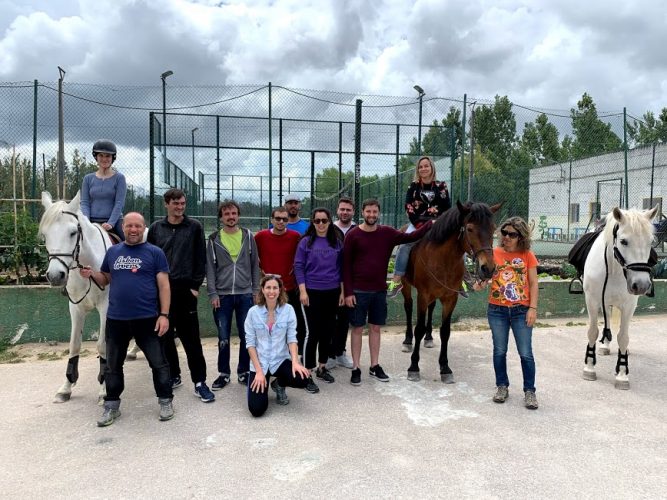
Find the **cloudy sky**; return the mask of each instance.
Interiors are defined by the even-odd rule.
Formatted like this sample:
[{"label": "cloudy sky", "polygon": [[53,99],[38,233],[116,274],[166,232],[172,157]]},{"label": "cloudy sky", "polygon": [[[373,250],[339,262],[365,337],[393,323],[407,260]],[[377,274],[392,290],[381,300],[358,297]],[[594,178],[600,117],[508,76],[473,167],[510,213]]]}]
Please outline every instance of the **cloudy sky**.
[{"label": "cloudy sky", "polygon": [[536,107],[568,110],[586,90],[593,96],[600,110],[616,111],[625,106],[635,116],[667,106],[667,58],[663,57],[667,41],[667,10],[661,0],[546,0],[258,0],[254,1],[160,0],[0,0],[0,81],[57,81],[57,64],[66,69],[68,82],[138,85],[160,85],[159,75],[168,68],[174,71],[171,85],[263,84],[267,82],[301,89],[331,89],[350,93],[414,96],[413,84],[420,84],[429,96],[492,98],[495,94],[508,95],[514,102]]}]

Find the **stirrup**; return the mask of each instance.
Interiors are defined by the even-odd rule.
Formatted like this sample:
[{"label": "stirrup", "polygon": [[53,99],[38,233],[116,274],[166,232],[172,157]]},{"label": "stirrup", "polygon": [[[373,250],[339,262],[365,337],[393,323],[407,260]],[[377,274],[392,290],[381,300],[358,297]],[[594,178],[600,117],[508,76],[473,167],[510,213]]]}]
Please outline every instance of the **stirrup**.
[{"label": "stirrup", "polygon": [[[583,294],[584,292],[583,287],[583,283],[581,279],[582,278],[577,277],[572,279],[569,286],[568,291],[571,294]],[[576,286],[575,283],[579,283]]]}]

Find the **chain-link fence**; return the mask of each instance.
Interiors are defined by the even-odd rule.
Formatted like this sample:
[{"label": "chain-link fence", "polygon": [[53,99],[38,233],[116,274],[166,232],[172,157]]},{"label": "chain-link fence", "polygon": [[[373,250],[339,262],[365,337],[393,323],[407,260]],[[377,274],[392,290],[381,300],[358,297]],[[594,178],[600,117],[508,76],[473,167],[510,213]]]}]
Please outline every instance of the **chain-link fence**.
[{"label": "chain-link fence", "polygon": [[[16,220],[36,220],[40,217],[39,193],[45,189],[57,197],[72,198],[86,173],[97,169],[90,150],[95,139],[109,138],[119,146],[116,167],[125,174],[129,188],[124,211],[138,210],[151,220],[164,214],[161,194],[170,186],[182,187],[188,194],[190,214],[203,220],[208,229],[217,226],[216,209],[219,200],[234,198],[242,205],[242,224],[255,229],[266,226],[271,207],[280,204],[288,192],[303,199],[303,216],[317,205],[334,209],[341,194],[359,201],[376,196],[382,204],[382,222],[399,227],[408,220],[403,211],[403,198],[420,153],[434,157],[439,179],[447,181],[453,201],[471,199],[488,203],[505,202],[499,218],[519,214],[534,223],[537,254],[543,256],[566,254],[575,239],[615,205],[646,207],[659,204],[661,218],[667,156],[661,131],[667,126],[662,116],[657,120],[637,119],[621,111],[598,111],[592,98],[585,93],[577,104],[564,111],[524,107],[502,96],[490,99],[434,97],[420,91],[412,96],[397,97],[292,89],[271,85],[239,86],[174,86],[165,75],[161,86],[147,87],[63,83],[60,98],[57,83],[21,82],[0,84],[0,147],[3,152],[0,176],[0,244],[15,251],[20,231]],[[58,160],[59,135],[63,140],[62,162]]]}]

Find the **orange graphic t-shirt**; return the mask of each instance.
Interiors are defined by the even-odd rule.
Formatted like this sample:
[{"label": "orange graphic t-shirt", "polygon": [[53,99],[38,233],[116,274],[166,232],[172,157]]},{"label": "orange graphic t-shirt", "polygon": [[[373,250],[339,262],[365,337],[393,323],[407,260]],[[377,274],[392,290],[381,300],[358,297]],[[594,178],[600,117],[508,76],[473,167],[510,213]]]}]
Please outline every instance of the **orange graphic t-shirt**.
[{"label": "orange graphic t-shirt", "polygon": [[530,293],[528,277],[528,270],[536,267],[538,262],[536,256],[530,251],[508,252],[497,246],[494,250],[494,258],[496,269],[490,283],[489,296],[489,303],[505,306],[521,305],[530,306]]}]

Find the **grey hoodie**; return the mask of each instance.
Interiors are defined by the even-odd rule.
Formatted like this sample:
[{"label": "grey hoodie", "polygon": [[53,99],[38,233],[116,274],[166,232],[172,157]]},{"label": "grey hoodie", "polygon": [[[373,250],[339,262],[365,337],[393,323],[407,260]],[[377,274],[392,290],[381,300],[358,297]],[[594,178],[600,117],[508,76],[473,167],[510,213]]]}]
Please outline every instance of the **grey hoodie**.
[{"label": "grey hoodie", "polygon": [[209,236],[207,244],[206,261],[207,292],[209,297],[228,295],[235,295],[251,293],[256,295],[259,290],[259,271],[257,247],[250,231],[244,228],[239,228],[242,232],[242,239],[241,248],[235,263],[227,250],[220,242],[220,231],[216,231]]}]

